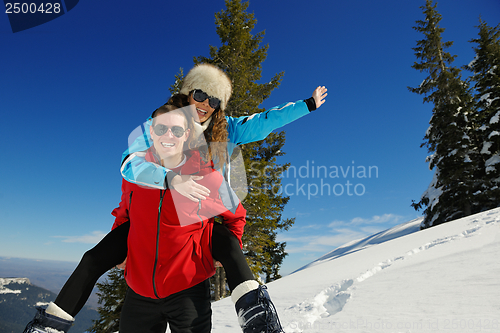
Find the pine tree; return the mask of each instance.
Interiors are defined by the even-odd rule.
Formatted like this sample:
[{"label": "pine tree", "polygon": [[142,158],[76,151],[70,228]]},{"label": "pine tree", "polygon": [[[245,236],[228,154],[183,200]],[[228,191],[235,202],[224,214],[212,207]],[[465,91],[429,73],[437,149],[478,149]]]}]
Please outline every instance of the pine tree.
[{"label": "pine tree", "polygon": [[93,321],[93,325],[89,330],[89,332],[100,333],[109,333],[118,332],[120,316],[125,297],[127,286],[123,275],[123,271],[115,268],[109,271],[106,281],[102,283],[96,283],[99,290],[97,294],[99,298],[98,302],[100,305],[98,309],[99,319]]},{"label": "pine tree", "polygon": [[180,91],[182,87],[184,77],[183,68],[180,68],[178,73],[175,75],[175,79],[174,84],[169,87],[169,91],[171,95],[173,95],[180,92]]},{"label": "pine tree", "polygon": [[468,65],[464,67],[473,73],[472,77],[473,87],[475,90],[475,97],[478,107],[478,124],[477,143],[480,150],[481,163],[478,169],[481,173],[482,186],[476,195],[481,205],[481,210],[486,210],[500,206],[500,24],[496,27],[492,28],[480,19],[479,30],[479,37],[470,41],[478,45],[474,49],[477,57]]},{"label": "pine tree", "polygon": [[281,172],[286,170],[289,165],[278,165],[275,157],[284,155],[281,149],[285,141],[284,132],[279,133],[272,133],[261,143],[252,143],[242,148],[247,168],[247,175],[249,187],[249,193],[243,203],[247,211],[247,223],[243,237],[244,249],[252,271],[258,276],[264,275],[265,282],[269,282],[279,278],[279,270],[286,255],[284,243],[276,242],[277,230],[287,230],[294,224],[294,219],[282,219],[282,212],[290,198],[280,194],[281,182]]},{"label": "pine tree", "polygon": [[[232,161],[231,186],[240,198],[245,198],[243,204],[247,211],[247,223],[243,237],[244,250],[251,269],[258,278],[262,275],[266,282],[280,278],[279,269],[286,255],[284,242],[278,242],[276,238],[278,230],[286,230],[294,223],[294,219],[281,219],[281,213],[289,199],[278,192],[281,187],[281,174],[288,168],[290,164],[280,165],[276,163],[276,157],[284,155],[282,148],[285,142],[284,132],[270,134],[264,141],[243,145],[241,149],[246,170],[238,173],[237,161]],[[220,48],[210,46],[211,58],[199,57],[194,59],[195,63],[205,62],[214,64],[225,71],[232,80],[233,86],[233,94],[225,111],[227,115],[237,116],[250,115],[265,110],[257,108],[270,94],[273,89],[279,86],[284,73],[277,74],[267,83],[257,83],[261,78],[261,63],[266,59],[268,46],[259,47],[265,32],[258,33],[254,36],[250,34],[256,22],[253,15],[245,12],[249,4],[236,0],[226,1],[226,10],[216,14],[216,30],[221,39],[222,44]],[[125,296],[126,284],[120,271],[113,271],[110,275],[111,281],[103,284],[98,284],[99,290],[100,304],[105,303],[99,311],[100,319],[95,322],[92,332],[109,332],[102,330],[108,325],[118,330],[119,313]],[[224,296],[228,289],[224,282],[224,269],[219,268],[215,276],[211,278],[212,290],[212,297],[216,300]],[[184,75],[182,67],[175,77],[175,84],[169,88],[171,94],[179,92]],[[243,182],[248,185],[248,195],[240,184]]]},{"label": "pine tree", "polygon": [[228,292],[228,288],[226,282],[226,278],[225,271],[223,267],[216,269],[216,273],[210,278],[211,296],[212,300],[216,301],[226,297]]},{"label": "pine tree", "polygon": [[[252,270],[257,276],[264,275],[267,281],[279,278],[278,272],[285,254],[285,244],[276,241],[277,230],[286,230],[294,223],[294,219],[281,219],[281,213],[289,198],[277,193],[276,189],[280,188],[281,181],[280,174],[289,166],[276,164],[276,157],[284,155],[281,149],[285,142],[284,132],[270,134],[264,141],[246,144],[241,148],[246,168],[246,177],[249,185],[248,194],[242,203],[247,211],[247,221],[243,238],[244,250]],[[248,3],[240,0],[225,0],[226,9],[215,14],[216,31],[221,41],[221,47],[210,46],[210,58],[202,57],[195,58],[195,63],[205,62],[213,64],[224,70],[232,80],[233,93],[226,109],[226,116],[243,116],[265,111],[258,107],[280,83],[284,73],[275,74],[268,83],[258,83],[262,76],[262,62],[266,59],[268,46],[259,46],[265,34],[264,30],[252,36],[256,21],[253,14],[247,13]]]},{"label": "pine tree", "polygon": [[412,92],[424,95],[424,102],[429,102],[434,104],[432,117],[422,145],[427,147],[430,154],[427,160],[431,169],[435,169],[435,178],[419,202],[411,204],[417,210],[425,206],[423,228],[443,223],[463,216],[470,215],[477,204],[473,195],[480,186],[474,174],[478,164],[478,152],[474,145],[471,136],[475,128],[475,112],[473,100],[468,83],[462,80],[460,74],[460,69],[450,66],[456,57],[446,51],[454,42],[443,42],[441,36],[444,30],[438,25],[442,18],[432,0],[426,0],[426,5],[421,7],[425,16],[425,21],[417,20],[415,30],[424,34],[425,39],[417,41],[417,47],[413,48],[418,61],[411,67],[422,72],[426,72],[430,75],[416,88],[408,88]]}]

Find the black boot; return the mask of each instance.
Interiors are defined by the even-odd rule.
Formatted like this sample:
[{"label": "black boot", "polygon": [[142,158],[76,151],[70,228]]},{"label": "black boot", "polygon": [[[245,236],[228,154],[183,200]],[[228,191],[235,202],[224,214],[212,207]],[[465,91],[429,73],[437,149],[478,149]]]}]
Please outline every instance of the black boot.
[{"label": "black boot", "polygon": [[67,333],[71,327],[73,323],[73,321],[66,320],[50,314],[47,314],[43,308],[37,306],[37,312],[35,316],[31,322],[27,325],[23,333],[57,333],[55,332]]},{"label": "black boot", "polygon": [[239,323],[244,333],[284,333],[279,320],[277,312],[272,302],[265,286],[259,286],[259,288],[251,291],[239,298],[235,305]]}]

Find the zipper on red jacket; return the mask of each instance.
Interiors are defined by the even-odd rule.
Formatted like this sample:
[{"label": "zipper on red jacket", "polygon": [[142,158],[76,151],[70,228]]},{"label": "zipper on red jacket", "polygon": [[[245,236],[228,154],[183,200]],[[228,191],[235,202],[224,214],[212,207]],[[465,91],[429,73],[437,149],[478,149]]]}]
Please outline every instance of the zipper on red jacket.
[{"label": "zipper on red jacket", "polygon": [[157,226],[156,248],[156,251],[154,265],[152,280],[154,293],[157,298],[160,298],[157,292],[155,281],[156,270],[158,261],[159,251],[159,244],[160,230],[161,210],[162,206],[163,198],[166,192],[166,190],[161,190],[160,193],[160,200],[158,209]]},{"label": "zipper on red jacket", "polygon": [[204,225],[204,221],[199,214],[199,212],[201,209],[201,199],[197,199],[199,200],[198,203],[197,215],[199,218],[201,222],[201,229],[202,229]]}]

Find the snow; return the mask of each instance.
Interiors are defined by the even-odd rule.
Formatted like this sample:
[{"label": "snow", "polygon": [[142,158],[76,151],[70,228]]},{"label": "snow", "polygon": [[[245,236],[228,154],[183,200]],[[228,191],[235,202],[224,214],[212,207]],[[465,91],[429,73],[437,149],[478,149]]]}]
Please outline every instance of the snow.
[{"label": "snow", "polygon": [[486,93],[482,95],[479,100],[481,102],[487,101],[491,98],[488,97],[492,94],[490,93]]},{"label": "snow", "polygon": [[8,288],[2,287],[4,288],[0,289],[0,294],[9,294],[7,293],[20,294],[21,292],[21,290],[12,290]]},{"label": "snow", "polygon": [[[439,198],[443,192],[441,187],[437,188],[438,178],[438,173],[439,171],[436,167],[436,170],[433,176],[433,178],[426,191],[423,193],[422,198],[426,196],[429,200],[429,205],[431,210],[435,208],[433,207],[439,202]],[[438,214],[436,214],[433,218],[437,218]]]},{"label": "snow", "polygon": [[500,157],[499,155],[495,155],[493,156],[485,162],[485,164],[487,167],[490,166],[500,163]]},{"label": "snow", "polygon": [[498,123],[500,118],[500,111],[498,111],[490,120],[490,124]]},{"label": "snow", "polygon": [[37,307],[46,307],[50,304],[47,302],[38,302],[34,305]]},{"label": "snow", "polygon": [[484,143],[483,141],[483,146],[481,152],[479,153],[484,154],[491,154],[491,151],[490,153],[489,149],[492,145],[492,142],[485,141]]},{"label": "snow", "polygon": [[485,161],[486,171],[487,173],[495,171],[496,169],[494,165],[500,163],[500,155],[493,155],[492,157]]},{"label": "snow", "polygon": [[360,240],[352,241],[339,247],[307,265],[295,271],[294,273],[321,263],[335,259],[348,254],[356,252],[374,245],[380,244],[395,238],[404,236],[411,233],[418,231],[423,218],[420,218],[407,222],[384,231],[382,231],[373,235]]},{"label": "snow", "polygon": [[[292,274],[268,284],[268,290],[279,313],[285,332],[405,332],[500,332],[500,260],[496,259],[500,251],[500,208],[492,210],[419,231],[420,219],[414,220],[364,239],[351,242],[338,248]],[[230,298],[213,303],[213,333],[240,332],[233,304]]]},{"label": "snow", "polygon": [[8,288],[5,287],[5,285],[8,285],[16,283],[19,284],[30,284],[30,283],[29,279],[25,278],[0,278],[0,294],[9,294],[7,293],[20,294],[22,290],[12,290]]},{"label": "snow", "polygon": [[490,138],[494,136],[500,135],[500,133],[497,131],[493,131],[489,134],[488,139],[492,139]]}]

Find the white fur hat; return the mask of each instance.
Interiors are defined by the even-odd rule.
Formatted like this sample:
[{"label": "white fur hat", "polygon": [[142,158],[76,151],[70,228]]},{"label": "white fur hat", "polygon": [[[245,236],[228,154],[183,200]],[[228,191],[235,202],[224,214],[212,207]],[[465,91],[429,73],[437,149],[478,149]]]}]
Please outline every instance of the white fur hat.
[{"label": "white fur hat", "polygon": [[221,109],[224,110],[231,96],[232,90],[232,84],[230,79],[222,70],[215,66],[210,64],[203,63],[197,65],[190,70],[183,80],[183,84],[180,93],[187,95],[194,89],[201,89],[210,96],[218,98],[221,102]]}]

